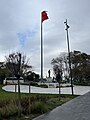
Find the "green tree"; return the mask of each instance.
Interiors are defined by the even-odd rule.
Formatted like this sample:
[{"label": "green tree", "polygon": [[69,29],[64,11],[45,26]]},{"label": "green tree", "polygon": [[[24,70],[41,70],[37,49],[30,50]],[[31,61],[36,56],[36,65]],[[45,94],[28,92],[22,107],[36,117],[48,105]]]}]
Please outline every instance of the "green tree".
[{"label": "green tree", "polygon": [[[74,51],[70,53],[71,57],[70,60],[71,58],[71,64],[72,76],[74,83],[86,85],[90,85],[90,55],[89,55],[85,53],[79,52],[81,51]],[[65,79],[66,80],[69,82],[70,75],[69,64],[68,57],[67,53],[62,53],[57,57],[52,59],[51,63],[53,67],[54,74],[56,75],[58,71],[59,70],[61,74]]]},{"label": "green tree", "polygon": [[87,53],[82,53],[79,51],[75,51],[71,53],[72,68],[72,70],[73,80],[78,83],[83,84],[90,85],[90,55],[86,54]]}]

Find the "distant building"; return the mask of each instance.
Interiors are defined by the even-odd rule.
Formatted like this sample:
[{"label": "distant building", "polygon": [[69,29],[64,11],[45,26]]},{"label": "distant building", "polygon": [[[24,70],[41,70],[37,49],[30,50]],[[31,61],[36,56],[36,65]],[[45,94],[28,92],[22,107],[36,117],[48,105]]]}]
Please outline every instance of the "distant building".
[{"label": "distant building", "polygon": [[[15,77],[7,77],[6,79],[5,77],[4,84],[8,83],[13,84],[17,84],[18,83],[18,79]],[[24,83],[24,81],[23,77],[20,77],[19,81],[21,82],[19,83]]]}]

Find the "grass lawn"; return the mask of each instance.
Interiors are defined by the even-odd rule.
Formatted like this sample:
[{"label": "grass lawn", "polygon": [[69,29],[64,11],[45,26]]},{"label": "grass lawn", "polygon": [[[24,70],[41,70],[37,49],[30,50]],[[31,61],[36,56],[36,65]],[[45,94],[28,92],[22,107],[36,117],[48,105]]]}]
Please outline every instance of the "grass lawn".
[{"label": "grass lawn", "polygon": [[[6,119],[8,120],[12,120],[12,118],[15,118],[15,120],[26,120],[26,116],[30,117],[29,120],[30,120],[35,117],[47,112],[48,112],[54,108],[65,103],[66,102],[78,96],[75,95],[60,95],[60,101],[59,99],[59,95],[53,94],[30,94],[26,93],[25,95],[25,93],[23,94],[22,92],[21,97],[21,118],[18,118],[18,93],[8,92],[7,92],[3,90],[2,89],[3,85],[0,85],[0,120]],[[29,99],[30,101],[30,108],[29,105]]]}]

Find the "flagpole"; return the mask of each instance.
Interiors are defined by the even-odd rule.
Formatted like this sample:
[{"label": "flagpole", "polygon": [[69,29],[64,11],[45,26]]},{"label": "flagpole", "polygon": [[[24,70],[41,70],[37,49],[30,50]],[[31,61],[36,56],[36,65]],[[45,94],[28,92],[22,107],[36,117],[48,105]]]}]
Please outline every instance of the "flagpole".
[{"label": "flagpole", "polygon": [[41,81],[43,81],[43,32],[42,19],[42,12],[41,14]]},{"label": "flagpole", "polygon": [[41,80],[43,83],[43,21],[47,20],[48,18],[46,11],[42,11],[41,14]]},{"label": "flagpole", "polygon": [[66,26],[66,30],[65,28],[67,35],[67,40],[68,50],[69,62],[70,75],[71,79],[71,86],[72,96],[74,94],[73,90],[73,86],[72,75],[71,62],[70,50],[69,39],[68,31],[69,27],[67,23],[67,18],[65,22],[64,22]]}]

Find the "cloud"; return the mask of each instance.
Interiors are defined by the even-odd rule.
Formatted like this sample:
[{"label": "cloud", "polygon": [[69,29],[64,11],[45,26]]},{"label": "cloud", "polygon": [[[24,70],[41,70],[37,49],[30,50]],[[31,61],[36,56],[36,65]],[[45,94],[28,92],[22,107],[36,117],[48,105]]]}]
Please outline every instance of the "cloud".
[{"label": "cloud", "polygon": [[69,31],[70,45],[71,50],[79,50],[87,53],[90,54],[89,43],[90,45],[90,25],[89,23],[90,19],[90,15],[89,13],[90,9],[89,4],[90,6],[90,1],[88,0],[74,0],[76,1],[68,0],[44,0],[46,1],[38,0],[39,1],[33,0],[12,0],[6,1],[8,0],[2,0],[4,1],[0,1],[0,57],[2,61],[5,58],[2,56],[9,54],[10,52],[23,51],[27,56],[31,58],[31,63],[34,67],[34,70],[39,73],[40,73],[40,45],[41,39],[40,35],[41,27],[41,11],[46,10],[49,17],[49,19],[48,20],[43,22],[43,26],[44,56],[44,68],[45,76],[49,68],[51,68],[51,59],[59,55],[59,53],[63,51],[63,52],[67,51],[67,47],[66,34],[64,22],[67,18],[68,19],[68,23],[70,27]]}]

